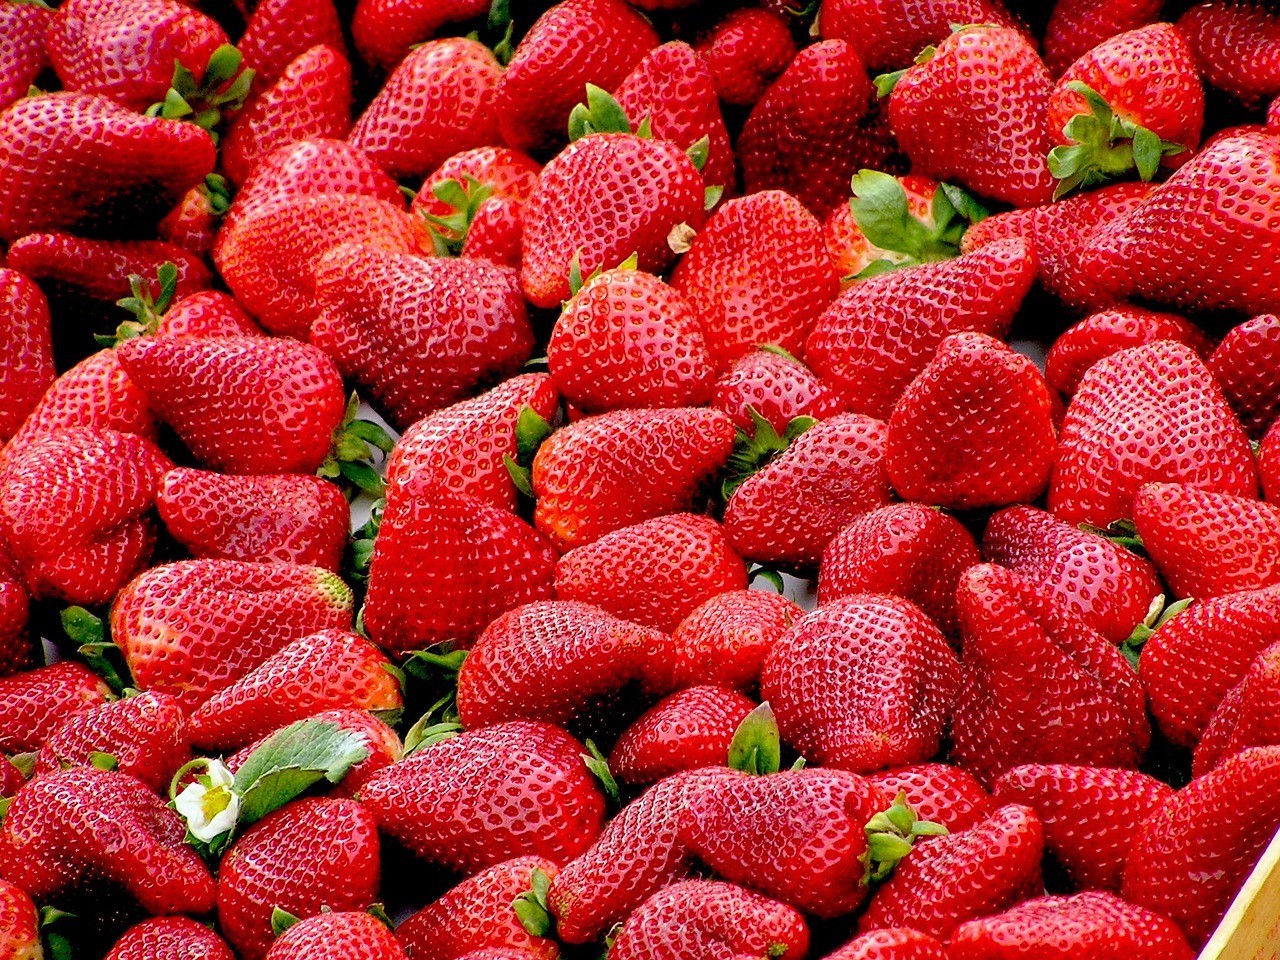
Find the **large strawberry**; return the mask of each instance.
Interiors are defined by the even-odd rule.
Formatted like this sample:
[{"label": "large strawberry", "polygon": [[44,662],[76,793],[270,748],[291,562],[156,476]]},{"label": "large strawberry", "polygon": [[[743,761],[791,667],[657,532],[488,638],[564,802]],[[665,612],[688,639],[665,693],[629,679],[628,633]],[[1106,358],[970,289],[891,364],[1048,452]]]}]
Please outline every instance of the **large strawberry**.
[{"label": "large strawberry", "polygon": [[827,956],[827,960],[949,960],[949,954],[943,943],[925,933],[906,927],[896,927],[874,930],[858,936]]},{"label": "large strawberry", "polygon": [[350,25],[357,49],[366,62],[385,71],[389,70],[416,45],[429,38],[447,24],[482,16],[490,9],[485,0],[450,0],[424,5],[414,0],[357,0]]},{"label": "large strawberry", "polygon": [[0,111],[25,96],[42,71],[50,65],[45,40],[48,29],[54,15],[50,8],[36,4],[18,3],[7,3],[0,8],[0,65]]},{"label": "large strawberry", "polygon": [[68,718],[85,713],[106,702],[111,690],[99,676],[76,661],[65,661],[48,666],[0,678],[0,753],[13,754],[37,750],[55,729]]},{"label": "large strawberry", "polygon": [[919,819],[939,823],[953,833],[974,827],[996,811],[997,805],[975,777],[961,768],[941,763],[925,763],[893,768],[870,774],[865,778],[894,797],[902,792]]},{"label": "large strawberry", "polygon": [[363,960],[405,960],[406,953],[386,921],[367,912],[347,911],[343,912],[328,912],[302,920],[292,925],[272,943],[266,960],[347,960],[356,956]]},{"label": "large strawberry", "polygon": [[796,54],[796,46],[785,17],[765,7],[746,7],[729,12],[696,46],[697,52],[709,70],[716,93],[722,102],[738,106],[753,106],[772,82],[787,66]]},{"label": "large strawberry", "polygon": [[614,776],[629,785],[648,785],[682,771],[726,764],[733,738],[744,720],[759,704],[733,689],[714,686],[694,686],[666,697],[635,721],[619,738],[609,756],[609,769]]},{"label": "large strawberry", "polygon": [[1097,45],[1124,32],[1142,27],[1159,19],[1164,0],[1057,0],[1050,15],[1043,38],[1043,48],[1046,62],[1054,76],[1059,76],[1075,61]]},{"label": "large strawberry", "polygon": [[1280,644],[1272,644],[1259,654],[1237,685],[1229,691],[1215,710],[1194,751],[1192,771],[1197,776],[1201,776],[1242,750],[1255,746],[1280,745],[1280,724],[1275,707],[1280,686]]},{"label": "large strawberry", "polygon": [[847,41],[871,69],[890,70],[906,67],[927,45],[942,43],[950,34],[954,25],[987,23],[1014,28],[1016,23],[999,0],[828,0],[821,8],[817,25],[823,39],[838,38]]},{"label": "large strawberry", "polygon": [[56,377],[48,302],[33,281],[13,270],[0,268],[0,320],[9,334],[0,350],[0,443],[6,441],[14,435]]},{"label": "large strawberry", "polygon": [[1280,315],[1264,314],[1253,318],[1233,328],[1223,339],[1208,360],[1209,368],[1250,435],[1258,438],[1280,414],[1280,382],[1276,372],[1280,367]]},{"label": "large strawberry", "polygon": [[344,48],[342,28],[333,0],[264,0],[255,6],[237,46],[243,56],[245,65],[254,69],[256,81],[273,83],[295,58],[315,45],[325,44],[341,52]]},{"label": "large strawberry", "polygon": [[161,917],[146,920],[129,929],[108,952],[104,960],[234,960],[234,956],[225,941],[207,926],[187,917]]},{"label": "large strawberry", "polygon": [[779,348],[767,345],[744,355],[716,381],[713,405],[727,414],[740,429],[754,435],[756,428],[751,409],[765,420],[781,438],[795,417],[811,417],[820,421],[845,411],[840,398],[814,375],[803,363]]},{"label": "large strawberry", "polygon": [[1194,5],[1178,20],[1177,25],[1195,51],[1197,60],[1209,83],[1251,106],[1280,93],[1280,17],[1267,4],[1249,0],[1239,3],[1212,0]]}]

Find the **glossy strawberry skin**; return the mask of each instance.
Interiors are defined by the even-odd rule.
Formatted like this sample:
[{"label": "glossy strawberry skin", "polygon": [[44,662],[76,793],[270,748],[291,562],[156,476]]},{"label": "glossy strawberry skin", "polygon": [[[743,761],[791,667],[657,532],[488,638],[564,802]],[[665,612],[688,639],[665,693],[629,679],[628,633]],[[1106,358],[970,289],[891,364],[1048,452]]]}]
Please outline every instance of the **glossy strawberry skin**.
[{"label": "glossy strawberry skin", "polygon": [[62,722],[73,716],[84,714],[107,701],[110,691],[102,679],[79,663],[68,661],[0,678],[0,752],[12,754],[37,750]]},{"label": "glossy strawberry skin", "polygon": [[0,111],[25,96],[42,71],[50,65],[44,39],[54,15],[51,10],[35,5],[14,3],[0,8],[0,61],[5,65],[0,71]]},{"label": "glossy strawberry skin", "polygon": [[267,955],[268,960],[405,960],[406,953],[384,921],[365,912],[349,911],[323,914],[305,919],[292,927],[273,942]]},{"label": "glossy strawberry skin", "polygon": [[261,331],[237,301],[225,292],[212,290],[202,290],[179,297],[161,317],[155,335],[182,335],[205,336],[238,335],[254,336],[261,335]]},{"label": "glossy strawberry skin", "polygon": [[1277,687],[1280,682],[1280,645],[1274,643],[1258,654],[1240,680],[1222,699],[1212,715],[1202,737],[1195,746],[1192,769],[1193,775],[1202,776],[1232,756],[1250,747],[1280,745],[1280,720],[1275,709]]},{"label": "glossy strawberry skin", "polygon": [[1046,62],[1055,77],[1059,76],[1075,61],[1097,45],[1124,32],[1142,27],[1159,19],[1164,0],[1125,0],[1115,3],[1098,0],[1061,0],[1055,4],[1047,25],[1043,41]]},{"label": "glossy strawberry skin", "polygon": [[225,941],[205,925],[185,917],[161,917],[143,921],[126,932],[109,951],[104,960],[234,960],[234,956]]},{"label": "glossy strawberry skin", "polygon": [[781,437],[791,420],[798,416],[810,416],[820,421],[845,411],[841,399],[801,363],[769,350],[755,350],[744,355],[716,381],[713,405],[730,416],[736,426],[750,433],[754,433],[754,423],[748,411],[751,407],[771,425]]},{"label": "glossy strawberry skin", "polygon": [[749,7],[732,11],[716,24],[709,35],[698,42],[696,49],[709,70],[717,95],[722,102],[738,106],[753,106],[772,82],[786,67],[795,56],[796,47],[785,19],[772,11],[762,7]]},{"label": "glossy strawberry skin", "polygon": [[425,5],[409,0],[358,0],[350,25],[357,48],[366,62],[384,71],[389,71],[418,43],[430,37],[447,24],[482,16],[488,11],[483,0],[453,0]]},{"label": "glossy strawberry skin", "polygon": [[757,705],[755,701],[731,689],[711,686],[696,686],[680,691],[665,698],[640,717],[621,735],[609,757],[610,771],[627,784],[651,784],[681,771],[726,764],[730,743],[741,722]]},{"label": "glossy strawberry skin", "polygon": [[870,69],[878,71],[904,68],[928,45],[942,43],[950,34],[952,25],[987,23],[1011,27],[1017,24],[1000,3],[989,0],[906,0],[902,2],[886,2],[882,0],[831,0],[820,12],[818,24],[823,39],[840,38],[851,44]]},{"label": "glossy strawberry skin", "polygon": [[866,779],[892,797],[903,793],[918,819],[942,824],[952,833],[970,829],[994,813],[999,805],[992,798],[974,776],[961,768],[940,763],[923,763],[891,768],[867,775]]},{"label": "glossy strawberry skin", "polygon": [[36,653],[34,639],[28,629],[31,601],[28,591],[6,545],[0,541],[0,678],[36,666]]},{"label": "glossy strawberry skin", "polygon": [[56,377],[48,303],[37,285],[22,274],[10,269],[0,268],[0,318],[10,333],[3,346],[0,381],[0,443],[12,437]]},{"label": "glossy strawberry skin", "polygon": [[324,44],[340,52],[345,49],[342,28],[333,0],[264,0],[255,6],[237,46],[243,56],[245,65],[255,70],[255,79],[261,83],[272,83],[283,73],[291,61],[313,46]]},{"label": "glossy strawberry skin", "polygon": [[1274,425],[1261,442],[1258,457],[1258,464],[1262,487],[1267,500],[1271,502],[1280,501],[1280,426]]},{"label": "glossy strawberry skin", "polygon": [[1228,4],[1221,1],[1196,4],[1177,21],[1177,26],[1186,36],[1209,83],[1251,106],[1280,92],[1280,55],[1277,51],[1280,40],[1280,18],[1261,3]]},{"label": "glossy strawberry skin", "polygon": [[1251,437],[1260,437],[1280,413],[1280,381],[1275,373],[1280,362],[1280,316],[1265,313],[1235,327],[1227,334],[1208,360],[1210,370]]},{"label": "glossy strawberry skin", "polygon": [[900,927],[878,929],[858,936],[828,956],[828,960],[948,960],[947,948],[939,941],[929,935],[909,928]]}]

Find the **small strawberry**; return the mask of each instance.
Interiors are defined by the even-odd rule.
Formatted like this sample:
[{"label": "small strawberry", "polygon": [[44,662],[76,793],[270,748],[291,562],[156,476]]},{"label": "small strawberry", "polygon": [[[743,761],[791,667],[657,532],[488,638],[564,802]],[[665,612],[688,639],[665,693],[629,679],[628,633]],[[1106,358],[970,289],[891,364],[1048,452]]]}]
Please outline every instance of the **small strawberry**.
[{"label": "small strawberry", "polygon": [[37,750],[59,725],[69,718],[87,713],[107,701],[112,693],[102,678],[75,661],[66,661],[0,678],[0,753],[13,754]]},{"label": "small strawberry", "polygon": [[55,14],[50,7],[32,3],[7,3],[0,7],[0,73],[0,111],[27,95],[30,88],[50,64],[45,39]]},{"label": "small strawberry", "polygon": [[211,253],[221,221],[231,202],[230,186],[220,174],[209,174],[204,183],[191,187],[157,225],[157,232],[160,239],[195,254],[203,256]]},{"label": "small strawberry", "polygon": [[0,268],[0,322],[9,333],[0,349],[0,443],[7,441],[13,436],[56,378],[48,301],[34,282],[22,274],[10,269]]},{"label": "small strawberry", "polygon": [[866,779],[894,797],[902,792],[919,819],[939,823],[953,833],[970,829],[994,813],[998,806],[974,776],[961,768],[940,763],[924,763],[888,769],[867,775]]},{"label": "small strawberry", "polygon": [[766,421],[780,437],[795,417],[810,417],[821,420],[843,412],[843,402],[797,359],[779,348],[765,345],[744,355],[716,381],[713,405],[728,414],[739,429],[755,434],[755,423],[751,409]]},{"label": "small strawberry", "polygon": [[1208,360],[1208,366],[1229,402],[1236,411],[1251,437],[1259,437],[1280,414],[1280,379],[1276,372],[1280,367],[1280,315],[1265,314],[1253,318],[1235,327],[1226,335]]},{"label": "small strawberry", "polygon": [[343,31],[333,0],[264,0],[256,4],[237,45],[246,66],[254,69],[256,81],[266,84],[274,83],[297,57],[317,45],[325,45],[339,52],[344,50]]},{"label": "small strawberry", "polygon": [[785,18],[770,10],[758,7],[747,7],[730,12],[716,24],[709,34],[697,43],[696,50],[709,70],[716,93],[722,102],[737,106],[753,106],[765,92],[774,79],[783,72],[796,54],[796,46]]},{"label": "small strawberry", "polygon": [[[487,200],[508,200],[523,205],[535,189],[542,166],[526,154],[504,147],[485,146],[461,151],[443,161],[425,180],[412,201],[411,211],[426,217],[448,250],[466,241]],[[519,247],[516,243],[516,265],[518,269]]]},{"label": "small strawberry", "polygon": [[416,45],[429,38],[446,25],[483,16],[489,11],[489,4],[483,0],[445,0],[425,5],[413,0],[357,0],[350,24],[357,49],[368,64],[388,72]]},{"label": "small strawberry", "polygon": [[127,931],[110,950],[103,960],[236,960],[226,942],[206,925],[185,917],[161,917],[143,921]]},{"label": "small strawberry", "polygon": [[891,70],[906,67],[928,44],[940,44],[949,36],[954,25],[975,24],[992,24],[1016,28],[1017,24],[999,0],[852,0],[828,0],[820,10],[817,26],[823,39],[840,38],[851,44],[870,69]]},{"label": "small strawberry", "polygon": [[909,928],[899,927],[878,929],[858,936],[828,956],[827,960],[948,960],[949,955],[945,946],[933,937]]},{"label": "small strawberry", "polygon": [[1194,751],[1192,771],[1195,776],[1202,776],[1229,758],[1250,747],[1280,745],[1280,719],[1275,708],[1280,687],[1280,644],[1273,644],[1260,652],[1238,684],[1225,695],[1213,714]]},{"label": "small strawberry", "polygon": [[367,913],[350,911],[325,913],[293,923],[272,943],[266,956],[267,960],[347,960],[358,957],[362,960],[406,960],[406,953],[385,921]]},{"label": "small strawberry", "polygon": [[1060,76],[1069,66],[1096,46],[1124,32],[1137,29],[1158,21],[1165,0],[1057,0],[1050,15],[1043,39],[1044,59],[1055,77]]},{"label": "small strawberry", "polygon": [[727,762],[731,743],[741,723],[757,705],[755,701],[732,689],[712,686],[694,686],[666,697],[635,721],[620,737],[609,756],[609,768],[616,777],[629,785],[648,785],[681,771],[721,765]]},{"label": "small strawberry", "polygon": [[1200,67],[1209,83],[1251,106],[1280,94],[1280,17],[1267,4],[1256,2],[1229,3],[1222,0],[1212,0],[1192,6],[1176,23],[1194,50]]}]

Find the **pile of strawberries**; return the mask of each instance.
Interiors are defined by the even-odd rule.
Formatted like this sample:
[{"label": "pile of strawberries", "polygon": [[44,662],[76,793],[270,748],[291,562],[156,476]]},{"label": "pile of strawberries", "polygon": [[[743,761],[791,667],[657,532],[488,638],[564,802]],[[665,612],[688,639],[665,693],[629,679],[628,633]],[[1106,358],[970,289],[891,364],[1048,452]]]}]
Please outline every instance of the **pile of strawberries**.
[{"label": "pile of strawberries", "polygon": [[1263,0],[823,0],[803,10],[779,0],[102,0],[0,0],[0,959],[67,960],[1187,960],[1206,944],[1280,823],[1280,11]]}]

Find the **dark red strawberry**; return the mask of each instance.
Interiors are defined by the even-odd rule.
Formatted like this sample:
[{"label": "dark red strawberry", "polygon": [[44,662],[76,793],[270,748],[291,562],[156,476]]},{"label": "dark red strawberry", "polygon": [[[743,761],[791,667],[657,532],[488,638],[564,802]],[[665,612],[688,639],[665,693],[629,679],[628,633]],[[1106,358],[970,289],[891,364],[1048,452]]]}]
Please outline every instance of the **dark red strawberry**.
[{"label": "dark red strawberry", "polygon": [[30,597],[16,565],[9,553],[7,545],[0,541],[0,678],[36,666],[36,651],[33,637],[28,629],[30,610]]},{"label": "dark red strawberry", "polygon": [[303,920],[291,926],[273,942],[267,955],[267,960],[405,960],[406,954],[387,922],[366,912],[349,911],[324,913]]},{"label": "dark red strawberry", "polygon": [[951,34],[953,25],[989,23],[1013,28],[1018,25],[999,0],[862,0],[829,0],[819,12],[818,27],[823,39],[838,38],[848,41],[871,69],[890,70],[906,67],[928,44],[940,44]]},{"label": "dark red strawberry", "polygon": [[609,769],[619,779],[631,785],[645,785],[656,782],[681,771],[722,765],[727,762],[731,742],[742,721],[757,705],[755,701],[732,689],[713,686],[694,686],[666,697],[634,722],[620,737],[609,756]]},{"label": "dark red strawberry", "polygon": [[1280,720],[1275,707],[1280,686],[1280,644],[1273,644],[1262,651],[1252,663],[1238,684],[1225,695],[1211,717],[1202,737],[1196,745],[1193,760],[1193,772],[1197,777],[1205,774],[1230,757],[1250,747],[1280,745]]},{"label": "dark red strawberry", "polygon": [[924,763],[889,769],[867,775],[866,779],[893,797],[905,792],[907,802],[919,818],[941,824],[953,833],[971,828],[995,812],[998,806],[974,776],[961,768],[940,763]]},{"label": "dark red strawberry", "polygon": [[1260,437],[1280,413],[1280,377],[1276,374],[1280,366],[1280,315],[1264,314],[1242,323],[1229,332],[1208,360],[1209,367],[1227,399],[1239,416],[1248,433],[1253,437]]},{"label": "dark red strawberry", "polygon": [[822,420],[844,411],[844,405],[837,395],[827,387],[806,367],[790,354],[767,345],[742,356],[716,383],[713,405],[726,413],[740,429],[754,435],[755,423],[748,409],[753,409],[781,436],[794,418],[804,416]]},{"label": "dark red strawberry", "polygon": [[947,948],[939,941],[927,934],[905,927],[877,929],[858,936],[828,956],[827,960],[948,960]]},{"label": "dark red strawberry", "polygon": [[0,82],[0,111],[26,96],[43,70],[50,66],[45,39],[55,14],[49,7],[31,3],[6,3],[0,10]]},{"label": "dark red strawberry", "polygon": [[0,268],[0,322],[9,333],[0,347],[0,442],[5,442],[14,435],[56,377],[48,302],[35,283],[22,274],[10,269]]},{"label": "dark red strawberry", "polygon": [[57,727],[68,718],[86,713],[107,701],[111,691],[102,678],[75,661],[67,661],[0,678],[0,750],[7,755],[37,750]]},{"label": "dark red strawberry", "polygon": [[237,46],[243,56],[245,65],[255,70],[255,80],[269,85],[281,76],[292,61],[312,47],[323,44],[341,52],[345,49],[342,28],[333,0],[263,0],[255,6]]},{"label": "dark red strawberry", "polygon": [[1194,6],[1178,20],[1177,25],[1195,51],[1198,62],[1209,83],[1252,106],[1280,93],[1280,17],[1264,3],[1212,0]]},{"label": "dark red strawberry", "polygon": [[1258,457],[1258,464],[1262,487],[1268,500],[1272,502],[1280,502],[1280,424],[1273,426],[1267,433],[1260,446]]},{"label": "dark red strawberry", "polygon": [[161,917],[146,920],[129,929],[112,948],[103,960],[236,960],[226,942],[206,925],[185,917]]},{"label": "dark red strawberry", "polygon": [[796,46],[785,18],[770,10],[758,7],[746,7],[729,13],[717,23],[708,36],[698,42],[696,50],[709,70],[716,93],[722,102],[738,106],[753,106],[776,77],[783,72],[796,54]]},{"label": "dark red strawberry", "polygon": [[357,0],[351,24],[356,46],[365,61],[387,72],[416,45],[432,36],[445,25],[486,15],[489,9],[484,0],[444,0],[425,5],[413,0]]},{"label": "dark red strawberry", "polygon": [[1142,27],[1159,19],[1165,0],[1056,0],[1043,37],[1043,46],[1046,63],[1055,77],[1060,75],[1075,61],[1097,45],[1124,32]]}]

